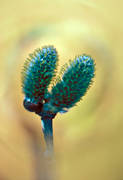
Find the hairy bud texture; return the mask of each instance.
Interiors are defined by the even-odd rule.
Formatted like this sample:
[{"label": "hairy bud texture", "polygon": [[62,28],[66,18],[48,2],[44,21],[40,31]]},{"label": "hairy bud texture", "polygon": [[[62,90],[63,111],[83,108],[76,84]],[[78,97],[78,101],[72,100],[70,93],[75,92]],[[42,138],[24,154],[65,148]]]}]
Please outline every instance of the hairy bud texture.
[{"label": "hairy bud texture", "polygon": [[62,79],[58,78],[58,81],[56,81],[56,85],[52,87],[51,94],[51,96],[49,104],[49,109],[51,106],[53,110],[58,112],[61,111],[66,108],[70,108],[74,106],[85,94],[90,86],[92,82],[92,80],[94,76],[95,68],[95,64],[93,60],[90,56],[84,55],[82,55],[77,57],[72,61],[69,61],[69,64],[65,64],[65,68],[66,67],[62,72]]},{"label": "hairy bud texture", "polygon": [[57,50],[52,46],[46,46],[41,49],[36,49],[33,54],[30,54],[28,59],[25,61],[24,68],[22,72],[22,85],[23,93],[25,94],[25,98],[23,102],[24,107],[29,111],[38,114],[41,118],[42,125],[44,136],[47,146],[47,150],[53,151],[53,134],[52,121],[58,112],[67,112],[67,110],[75,105],[85,94],[92,83],[95,71],[95,64],[93,60],[90,56],[84,55],[78,56],[72,61],[70,61],[63,66],[59,75],[54,82],[52,88],[50,92],[48,91],[48,87],[54,75],[55,77],[58,58]]},{"label": "hairy bud texture", "polygon": [[33,54],[30,54],[28,59],[25,61],[24,68],[22,72],[22,86],[23,92],[25,95],[25,100],[26,98],[28,102],[33,103],[41,103],[43,100],[44,96],[47,92],[48,85],[50,84],[51,80],[55,74],[56,67],[57,65],[58,55],[56,49],[52,46],[46,46],[41,49],[36,49]]}]

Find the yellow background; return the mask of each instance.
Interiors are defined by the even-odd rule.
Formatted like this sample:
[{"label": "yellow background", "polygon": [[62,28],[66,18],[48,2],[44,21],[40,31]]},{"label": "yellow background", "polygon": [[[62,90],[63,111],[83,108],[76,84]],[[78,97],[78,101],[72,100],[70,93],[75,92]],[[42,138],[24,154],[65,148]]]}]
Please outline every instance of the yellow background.
[{"label": "yellow background", "polygon": [[[123,90],[123,44],[123,24],[122,20],[123,12],[122,10],[123,4],[122,0],[67,0],[23,0],[19,1],[15,0],[0,0],[0,180],[43,180],[47,179],[68,180],[123,180],[123,112],[122,108]],[[83,100],[65,114],[58,114],[54,120],[54,142],[55,156],[53,161],[49,158],[44,156],[45,146],[41,129],[40,117],[32,113],[28,112],[24,109],[22,104],[24,96],[21,89],[21,71],[25,60],[34,49],[44,45],[55,45],[59,54],[59,70],[61,65],[78,55],[86,53],[96,60],[96,75],[92,86]]]}]

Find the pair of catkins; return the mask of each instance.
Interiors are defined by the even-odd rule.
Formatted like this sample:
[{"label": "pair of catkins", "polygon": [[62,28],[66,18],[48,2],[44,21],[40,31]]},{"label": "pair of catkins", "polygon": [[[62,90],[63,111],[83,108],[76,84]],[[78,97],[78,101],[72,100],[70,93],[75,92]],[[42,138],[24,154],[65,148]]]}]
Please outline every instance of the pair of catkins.
[{"label": "pair of catkins", "polygon": [[[60,73],[55,77],[57,71],[58,59],[58,54],[56,48],[53,46],[44,46],[44,47],[37,49],[31,54],[30,53],[24,64],[24,67],[22,71],[22,89],[25,96],[23,103],[24,107],[29,111],[34,112],[41,116],[42,128],[43,128],[44,136],[48,148],[52,149],[53,141],[52,120],[58,112],[67,112],[69,108],[73,107],[85,94],[92,83],[95,72],[95,63],[93,59],[89,56],[84,54],[76,57],[72,60],[71,60],[62,67]],[[47,90],[51,82],[51,91]]]}]

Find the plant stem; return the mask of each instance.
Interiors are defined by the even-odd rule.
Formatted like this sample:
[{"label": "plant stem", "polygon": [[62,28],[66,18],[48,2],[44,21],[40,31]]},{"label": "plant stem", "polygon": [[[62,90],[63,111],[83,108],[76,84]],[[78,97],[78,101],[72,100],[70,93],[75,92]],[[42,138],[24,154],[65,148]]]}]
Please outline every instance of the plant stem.
[{"label": "plant stem", "polygon": [[44,136],[45,142],[46,142],[47,150],[51,152],[52,154],[53,150],[53,130],[52,119],[48,118],[44,118],[46,119],[41,119],[42,128]]}]

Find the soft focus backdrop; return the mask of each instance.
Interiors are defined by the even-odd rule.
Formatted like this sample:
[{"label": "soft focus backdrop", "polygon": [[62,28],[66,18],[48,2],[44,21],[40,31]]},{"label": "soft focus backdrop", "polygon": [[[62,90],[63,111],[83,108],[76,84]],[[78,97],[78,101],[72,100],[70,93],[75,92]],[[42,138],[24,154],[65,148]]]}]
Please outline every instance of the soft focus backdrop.
[{"label": "soft focus backdrop", "polygon": [[[123,173],[122,169],[123,165],[123,105],[122,101],[123,97],[123,58],[122,54],[123,32],[122,12],[123,0],[67,0],[56,0],[52,1],[48,0],[23,0],[19,1],[13,0],[0,0],[0,180],[69,180],[123,180]],[[55,154],[54,161],[48,157],[44,156],[45,146],[41,129],[40,117],[32,113],[27,112],[22,106],[23,96],[21,89],[21,70],[25,60],[33,50],[44,45],[53,45],[57,48],[59,55],[59,70],[61,65],[78,55],[86,53],[96,60],[96,75],[94,83],[83,100],[65,114],[58,114],[54,120],[54,132]]]}]

